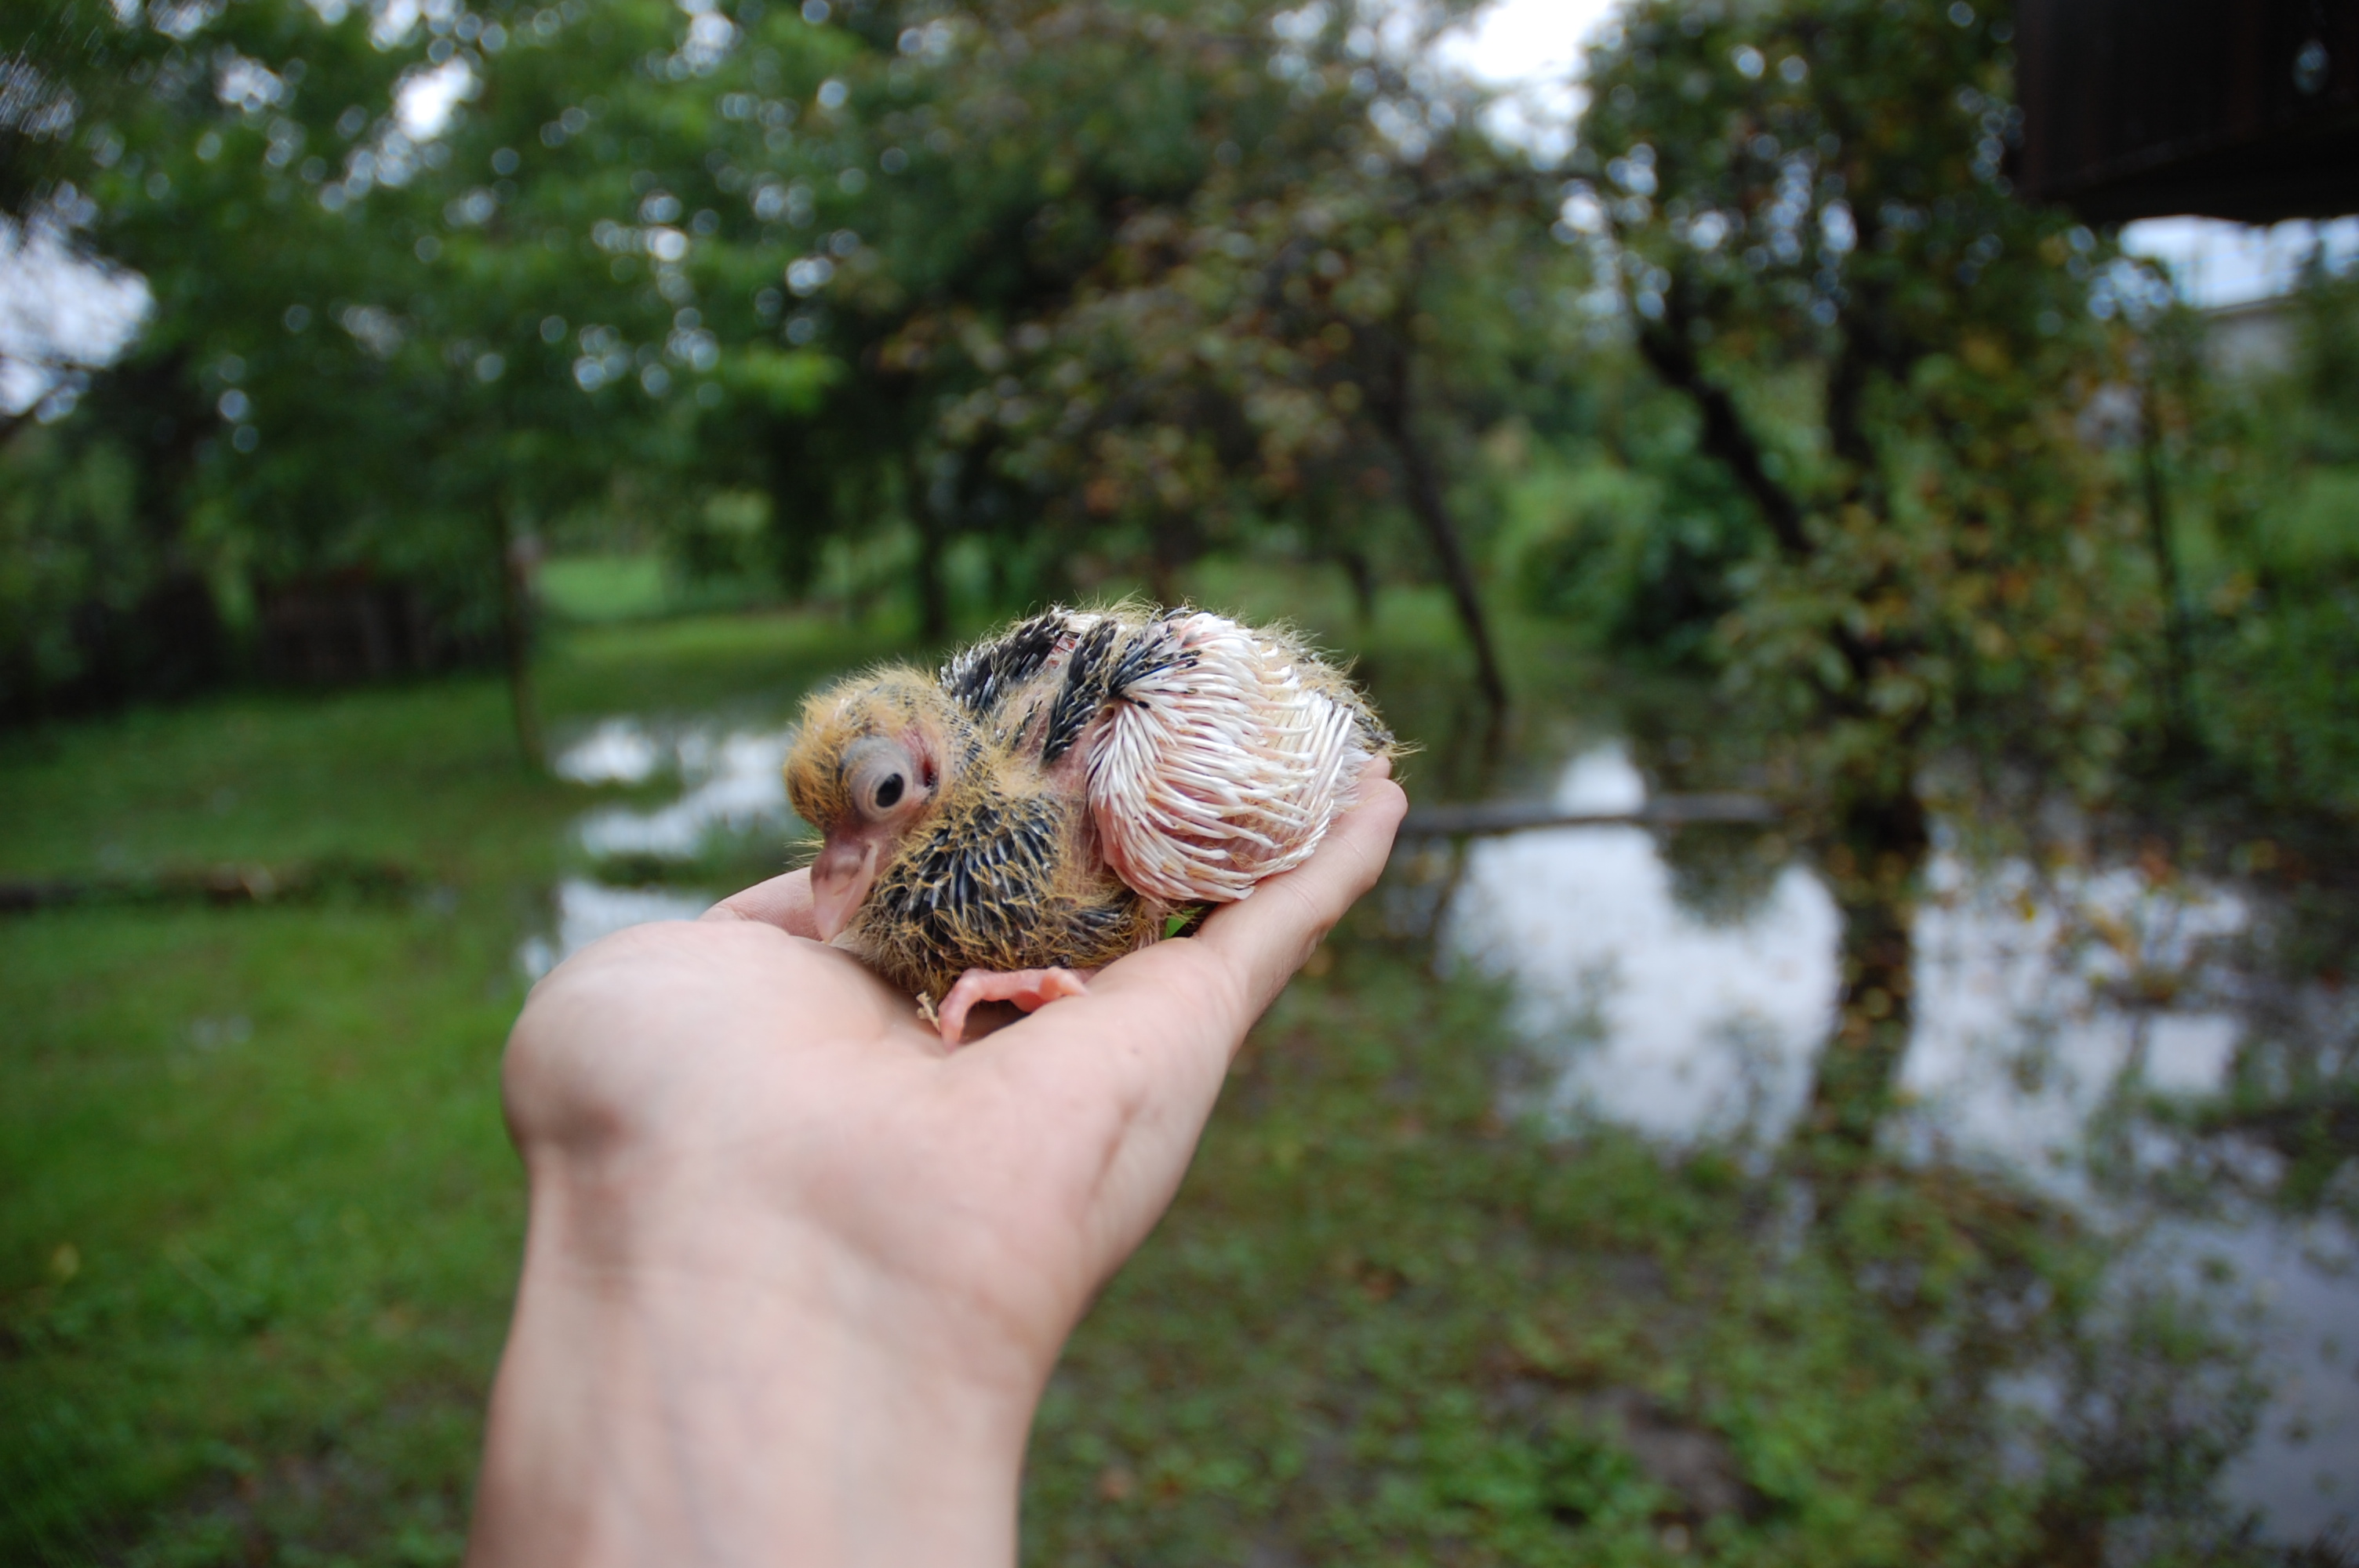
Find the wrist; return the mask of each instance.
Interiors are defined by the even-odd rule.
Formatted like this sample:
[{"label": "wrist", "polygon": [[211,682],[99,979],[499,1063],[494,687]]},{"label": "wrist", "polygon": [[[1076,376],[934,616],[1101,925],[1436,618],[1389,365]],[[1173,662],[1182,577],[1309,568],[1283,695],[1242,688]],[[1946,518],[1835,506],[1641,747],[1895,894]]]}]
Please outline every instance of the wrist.
[{"label": "wrist", "polygon": [[1024,1445],[1045,1370],[1020,1355],[960,1365],[956,1336],[932,1333],[921,1303],[819,1227],[778,1214],[733,1215],[668,1183],[621,1183],[536,1162],[529,1232],[516,1314],[494,1394],[471,1561],[480,1564],[549,1562],[1011,1564],[1015,1560],[1017,1492]]}]

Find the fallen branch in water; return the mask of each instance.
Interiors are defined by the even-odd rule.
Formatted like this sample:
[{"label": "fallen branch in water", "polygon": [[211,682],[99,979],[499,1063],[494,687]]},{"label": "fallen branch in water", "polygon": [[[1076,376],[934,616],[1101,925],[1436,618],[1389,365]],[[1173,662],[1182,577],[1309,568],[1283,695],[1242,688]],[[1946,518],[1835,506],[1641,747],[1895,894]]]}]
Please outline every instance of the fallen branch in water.
[{"label": "fallen branch in water", "polygon": [[1770,825],[1782,819],[1777,806],[1763,797],[1737,793],[1662,796],[1635,810],[1619,812],[1569,811],[1544,802],[1493,802],[1419,807],[1409,811],[1399,832],[1403,838],[1487,836],[1545,828],[1607,827],[1669,827],[1705,823]]},{"label": "fallen branch in water", "polygon": [[146,873],[33,881],[0,881],[0,914],[92,904],[204,903],[215,905],[262,904],[314,900],[333,894],[378,899],[396,896],[420,885],[421,879],[395,862],[334,857],[276,866],[254,864],[169,869]]}]

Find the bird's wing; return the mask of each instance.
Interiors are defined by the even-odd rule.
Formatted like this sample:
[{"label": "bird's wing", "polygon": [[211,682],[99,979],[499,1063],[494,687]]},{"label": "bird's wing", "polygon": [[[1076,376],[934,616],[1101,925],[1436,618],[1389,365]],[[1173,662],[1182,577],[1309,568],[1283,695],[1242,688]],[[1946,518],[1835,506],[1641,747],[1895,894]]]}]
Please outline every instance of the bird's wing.
[{"label": "bird's wing", "polygon": [[1093,618],[1058,608],[1016,623],[995,637],[961,651],[942,665],[938,677],[945,690],[980,721],[987,719],[1014,695],[1031,685],[1062,652],[1069,652],[1074,638]]},{"label": "bird's wing", "polygon": [[1264,879],[1307,860],[1335,816],[1350,804],[1362,767],[1391,741],[1348,681],[1291,638],[1199,611],[1179,611],[1143,624],[1109,617],[1079,632],[1044,733],[1045,764],[1085,743],[1088,802],[1110,866],[1138,892],[1173,903],[1238,901]]}]

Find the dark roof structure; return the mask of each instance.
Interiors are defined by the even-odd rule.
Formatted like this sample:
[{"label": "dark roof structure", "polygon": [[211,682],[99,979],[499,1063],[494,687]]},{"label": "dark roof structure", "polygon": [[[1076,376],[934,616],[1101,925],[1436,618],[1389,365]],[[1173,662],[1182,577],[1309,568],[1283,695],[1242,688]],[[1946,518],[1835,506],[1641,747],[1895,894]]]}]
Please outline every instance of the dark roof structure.
[{"label": "dark roof structure", "polygon": [[2025,121],[2012,173],[2021,192],[2033,200],[2064,202],[2093,223],[2190,213],[2256,223],[2359,212],[2359,0],[2017,0],[2017,89]]}]

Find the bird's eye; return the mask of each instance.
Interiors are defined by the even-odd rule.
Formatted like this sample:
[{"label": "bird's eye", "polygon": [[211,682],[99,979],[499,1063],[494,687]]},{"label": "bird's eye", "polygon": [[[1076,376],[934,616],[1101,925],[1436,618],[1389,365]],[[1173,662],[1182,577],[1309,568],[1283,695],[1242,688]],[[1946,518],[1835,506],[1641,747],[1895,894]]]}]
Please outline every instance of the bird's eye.
[{"label": "bird's eye", "polygon": [[858,813],[876,822],[896,816],[918,799],[918,763],[909,748],[894,740],[870,736],[850,747],[845,757],[845,781]]}]

